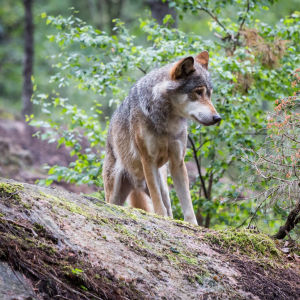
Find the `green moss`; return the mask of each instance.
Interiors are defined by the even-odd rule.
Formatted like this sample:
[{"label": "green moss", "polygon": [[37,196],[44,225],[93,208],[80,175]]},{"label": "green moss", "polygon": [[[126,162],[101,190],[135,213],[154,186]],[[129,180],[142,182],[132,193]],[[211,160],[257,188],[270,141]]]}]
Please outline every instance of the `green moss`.
[{"label": "green moss", "polygon": [[259,256],[280,257],[280,252],[277,248],[275,242],[269,237],[267,235],[255,233],[248,230],[223,230],[219,231],[205,234],[205,239],[214,244],[220,245],[221,247],[226,249],[230,251],[233,251],[250,256]]},{"label": "green moss", "polygon": [[109,210],[114,213],[118,212],[118,216],[123,217],[125,216],[136,221],[138,220],[138,218],[135,213],[139,211],[138,210],[127,207],[120,206],[111,204],[107,204],[106,207],[111,209]]},{"label": "green moss", "polygon": [[184,254],[179,253],[178,256],[187,263],[193,265],[198,265],[198,261],[197,258],[190,256],[188,256]]},{"label": "green moss", "polygon": [[137,239],[136,238],[135,234],[134,236],[130,231],[128,231],[126,227],[121,224],[117,224],[114,226],[114,230],[119,233],[120,233],[124,236],[126,236],[133,240]]},{"label": "green moss", "polygon": [[108,219],[103,217],[99,217],[98,219],[97,217],[97,221],[103,224],[109,224],[110,223]]},{"label": "green moss", "polygon": [[25,201],[20,201],[21,205],[25,208],[27,209],[31,209],[32,207],[32,205],[28,203],[23,202]]},{"label": "green moss", "polygon": [[182,220],[174,219],[173,222],[176,223],[184,225],[189,225],[191,224]]},{"label": "green moss", "polygon": [[46,231],[46,230],[43,225],[42,225],[38,223],[34,223],[33,226],[34,226],[34,230],[39,233],[45,233]]},{"label": "green moss", "polygon": [[177,263],[178,262],[178,258],[171,254],[165,254],[164,256],[171,262],[176,262]]},{"label": "green moss", "polygon": [[0,185],[0,198],[3,198],[7,200],[11,199],[14,200],[20,201],[21,199],[21,198],[18,192],[23,190],[24,189],[23,185],[19,184],[12,184],[1,182]]},{"label": "green moss", "polygon": [[56,204],[62,207],[71,212],[79,214],[89,218],[93,217],[85,210],[80,206],[74,203],[75,202],[68,201],[65,199],[61,199],[57,197],[50,194],[47,194],[41,191],[40,192],[41,196],[46,197],[44,198],[50,199]]},{"label": "green moss", "polygon": [[190,255],[179,253],[181,252],[176,253],[172,252],[174,253],[166,253],[168,254],[162,253],[163,256],[167,257],[169,261],[175,262],[179,265],[181,265],[183,263],[190,265],[199,266],[197,258],[194,257]]},{"label": "green moss", "polygon": [[56,249],[53,247],[47,244],[39,242],[38,246],[37,244],[37,248],[38,248],[46,252],[50,255],[57,253]]},{"label": "green moss", "polygon": [[197,282],[201,285],[203,285],[203,281],[204,277],[205,276],[196,274],[195,277],[196,282]]}]

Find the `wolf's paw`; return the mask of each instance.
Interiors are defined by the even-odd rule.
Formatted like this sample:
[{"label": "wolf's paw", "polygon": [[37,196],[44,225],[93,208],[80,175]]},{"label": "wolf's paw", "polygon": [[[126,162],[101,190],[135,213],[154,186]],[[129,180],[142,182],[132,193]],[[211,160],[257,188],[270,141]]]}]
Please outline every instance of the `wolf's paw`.
[{"label": "wolf's paw", "polygon": [[195,216],[185,216],[184,219],[185,221],[195,225],[198,225],[197,221]]},{"label": "wolf's paw", "polygon": [[163,216],[168,216],[166,208],[163,206],[158,205],[160,206],[156,207],[154,205],[154,210],[156,214]]}]

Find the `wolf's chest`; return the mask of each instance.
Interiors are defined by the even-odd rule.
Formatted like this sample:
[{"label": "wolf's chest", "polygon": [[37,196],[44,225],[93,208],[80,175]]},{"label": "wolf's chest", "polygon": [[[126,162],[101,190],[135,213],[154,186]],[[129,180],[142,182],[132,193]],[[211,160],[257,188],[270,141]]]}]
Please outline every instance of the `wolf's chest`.
[{"label": "wolf's chest", "polygon": [[158,136],[148,133],[148,134],[144,136],[145,149],[147,152],[147,156],[160,167],[168,161],[168,151],[169,147],[168,142],[168,136],[162,135],[164,136]]},{"label": "wolf's chest", "polygon": [[[159,167],[160,167],[167,163],[171,155],[178,156],[178,159],[182,157],[182,156],[185,151],[185,139],[177,138],[174,136],[161,136],[149,135],[145,137],[145,144],[147,152],[148,157]],[[182,137],[183,133],[178,133],[179,137]]]}]

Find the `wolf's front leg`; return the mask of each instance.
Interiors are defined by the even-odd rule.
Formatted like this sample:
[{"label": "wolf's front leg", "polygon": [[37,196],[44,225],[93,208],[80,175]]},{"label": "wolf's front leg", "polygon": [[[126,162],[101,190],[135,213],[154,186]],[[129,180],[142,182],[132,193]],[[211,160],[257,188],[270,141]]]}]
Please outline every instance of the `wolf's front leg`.
[{"label": "wolf's front leg", "polygon": [[147,186],[149,190],[151,199],[152,200],[155,213],[156,213],[163,216],[167,216],[167,211],[163,203],[161,191],[160,187],[161,185],[160,180],[161,180],[158,168],[151,162],[146,159],[142,159],[142,162],[144,174],[146,180]]},{"label": "wolf's front leg", "polygon": [[167,211],[167,215],[172,218],[173,218],[172,208],[171,207],[171,203],[169,195],[169,191],[167,181],[167,165],[163,165],[159,170],[160,177],[160,181],[161,187],[160,185],[161,191],[162,199],[165,207]]},{"label": "wolf's front leg", "polygon": [[184,217],[184,220],[193,224],[197,224],[197,222],[193,208],[189,190],[189,181],[187,172],[185,164],[183,160],[183,159],[178,162],[178,161],[171,160],[170,163],[170,170],[171,174],[174,184],[176,192],[180,201]]}]

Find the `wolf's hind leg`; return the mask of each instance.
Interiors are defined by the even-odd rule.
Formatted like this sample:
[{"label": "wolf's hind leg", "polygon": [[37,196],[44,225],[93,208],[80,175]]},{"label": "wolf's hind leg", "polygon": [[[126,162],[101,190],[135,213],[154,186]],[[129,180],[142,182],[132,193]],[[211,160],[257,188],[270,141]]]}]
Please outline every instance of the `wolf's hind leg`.
[{"label": "wolf's hind leg", "polygon": [[103,169],[103,178],[104,184],[105,198],[107,202],[111,202],[110,201],[114,186],[114,176],[113,172],[116,160],[115,159],[114,155],[112,155],[111,151],[107,150],[106,155],[104,162]]},{"label": "wolf's hind leg", "polygon": [[152,209],[149,203],[150,199],[144,191],[140,189],[136,189],[132,190],[129,196],[129,198],[131,206],[137,208],[142,209],[148,212],[152,212]]},{"label": "wolf's hind leg", "polygon": [[119,205],[123,205],[125,202],[127,197],[131,191],[133,187],[129,179],[128,178],[124,169],[120,170],[117,170],[114,177],[113,190],[109,202],[113,204]]}]

